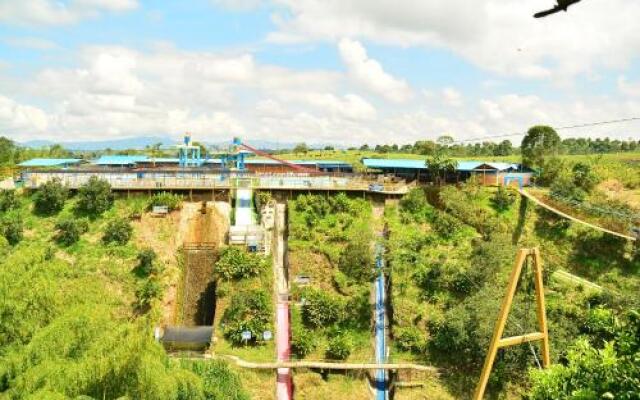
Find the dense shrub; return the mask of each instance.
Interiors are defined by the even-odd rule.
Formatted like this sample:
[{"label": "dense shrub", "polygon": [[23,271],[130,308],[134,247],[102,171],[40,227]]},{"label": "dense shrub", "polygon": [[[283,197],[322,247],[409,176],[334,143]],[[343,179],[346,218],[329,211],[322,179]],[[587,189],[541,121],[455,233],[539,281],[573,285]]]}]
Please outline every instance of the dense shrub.
[{"label": "dense shrub", "polygon": [[127,243],[130,239],[133,233],[133,229],[129,221],[125,219],[119,218],[110,221],[106,226],[102,239],[103,243],[107,244],[114,243],[119,245],[123,245]]},{"label": "dense shrub", "polygon": [[24,230],[22,218],[18,215],[9,215],[4,217],[0,223],[0,231],[4,237],[10,245],[16,245],[22,240],[23,236],[23,230]]},{"label": "dense shrub", "polygon": [[402,198],[399,203],[403,218],[410,221],[423,222],[430,218],[433,212],[433,209],[427,200],[424,190],[420,188],[412,189],[412,190],[404,196]]},{"label": "dense shrub", "polygon": [[364,282],[372,280],[375,275],[374,262],[372,254],[372,250],[370,244],[371,236],[364,232],[360,232],[354,235],[342,252],[338,263],[338,267],[346,276],[359,282]]},{"label": "dense shrub", "polygon": [[575,185],[571,177],[567,175],[561,175],[553,182],[550,188],[550,196],[558,198],[561,200],[565,200],[580,202],[584,201],[588,193],[581,188]]},{"label": "dense shrub", "polygon": [[628,315],[624,323],[615,330],[615,339],[605,344],[604,348],[594,347],[586,339],[578,339],[569,350],[564,364],[556,364],[546,370],[532,370],[532,386],[529,397],[533,400],[604,399],[637,399],[640,379],[640,370],[637,363],[640,358],[640,313],[636,310],[632,310]]},{"label": "dense shrub", "polygon": [[341,302],[337,297],[315,288],[305,288],[301,294],[303,300],[302,313],[303,320],[306,325],[313,327],[325,327],[339,321],[343,312]]},{"label": "dense shrub", "polygon": [[499,211],[506,211],[515,203],[516,199],[515,194],[503,186],[499,186],[492,197],[491,202],[494,208]]},{"label": "dense shrub", "polygon": [[548,186],[555,182],[559,176],[564,175],[568,173],[568,167],[566,162],[562,159],[558,157],[552,157],[544,162],[542,169],[539,176],[535,182],[541,185]]},{"label": "dense shrub", "polygon": [[[238,374],[229,367],[227,363],[221,360],[209,360],[196,362],[188,361],[182,364],[181,367],[192,371],[202,379],[204,395],[204,400],[250,400],[250,396],[243,387],[242,382]],[[186,396],[183,398],[188,399],[192,397]]]},{"label": "dense shrub", "polygon": [[68,189],[62,185],[59,179],[54,178],[41,185],[34,196],[34,208],[37,213],[43,215],[51,215],[57,213],[63,209],[66,200],[68,196]]},{"label": "dense shrub", "polygon": [[572,168],[573,177],[573,181],[574,185],[589,193],[593,190],[600,180],[597,174],[594,172],[589,164],[578,162]]},{"label": "dense shrub", "polygon": [[265,290],[259,289],[254,289],[247,291],[234,293],[231,298],[230,304],[225,311],[221,320],[223,333],[226,339],[235,345],[241,345],[246,343],[242,338],[242,331],[248,331],[253,335],[247,344],[256,344],[262,341],[263,332],[270,329],[271,309],[271,298]]},{"label": "dense shrub", "polygon": [[155,206],[165,206],[171,211],[176,210],[181,208],[183,199],[181,195],[168,192],[163,192],[152,195],[149,199],[147,208],[150,210]]},{"label": "dense shrub", "polygon": [[75,243],[80,239],[81,235],[88,231],[88,225],[87,221],[80,219],[65,218],[57,222],[55,226],[56,232],[53,239],[58,243],[65,246],[69,246]]},{"label": "dense shrub", "polygon": [[298,313],[292,310],[291,317],[291,350],[293,354],[299,358],[303,358],[315,350],[317,346],[317,343],[315,333],[305,328]]},{"label": "dense shrub", "polygon": [[599,345],[605,342],[613,339],[618,328],[617,319],[612,310],[600,306],[589,310],[586,316],[582,329],[583,332],[588,334],[594,344]]},{"label": "dense shrub", "polygon": [[154,277],[150,277],[149,279],[145,279],[139,286],[136,291],[136,305],[141,309],[145,309],[149,307],[155,299],[159,299],[162,294],[163,288],[161,284],[158,279]]},{"label": "dense shrub", "polygon": [[110,185],[107,181],[102,180],[95,176],[92,176],[87,183],[81,186],[78,191],[77,211],[88,214],[92,216],[96,216],[100,215],[111,208],[114,201],[114,197]]},{"label": "dense shrub", "polygon": [[407,327],[399,327],[395,329],[394,338],[394,342],[399,349],[403,351],[408,351],[416,354],[420,354],[424,351],[426,343],[425,336],[417,326],[409,326]]},{"label": "dense shrub", "polygon": [[0,190],[0,212],[4,212],[16,209],[20,207],[20,201],[16,194],[15,190]]},{"label": "dense shrub", "polygon": [[137,255],[138,265],[137,270],[141,275],[146,277],[152,275],[156,275],[161,272],[159,267],[155,262],[157,258],[157,255],[153,249],[149,248],[146,248],[139,251]]},{"label": "dense shrub", "polygon": [[431,225],[435,232],[441,237],[445,239],[451,239],[462,229],[463,225],[460,220],[444,212],[436,211],[433,216],[431,221]]},{"label": "dense shrub", "polygon": [[353,350],[354,346],[353,340],[350,334],[343,333],[337,335],[330,339],[326,352],[326,357],[331,360],[346,360],[350,355]]},{"label": "dense shrub", "polygon": [[227,280],[236,279],[242,279],[259,275],[267,267],[269,260],[257,254],[248,252],[238,247],[230,247],[223,249],[217,262],[215,268],[215,273]]}]

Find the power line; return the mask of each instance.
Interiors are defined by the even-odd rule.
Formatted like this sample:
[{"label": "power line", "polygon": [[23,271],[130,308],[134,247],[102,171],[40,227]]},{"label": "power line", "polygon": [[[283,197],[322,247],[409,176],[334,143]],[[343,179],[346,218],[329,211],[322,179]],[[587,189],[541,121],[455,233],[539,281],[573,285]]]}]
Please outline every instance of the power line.
[{"label": "power line", "polygon": [[[626,118],[611,120],[601,121],[586,123],[564,126],[553,128],[556,130],[568,130],[587,127],[598,126],[619,123],[635,121],[640,121],[640,117],[630,117]],[[504,138],[515,136],[522,136],[526,135],[526,132],[519,132],[515,133],[494,135],[458,140],[453,143],[464,143],[487,139]]]}]

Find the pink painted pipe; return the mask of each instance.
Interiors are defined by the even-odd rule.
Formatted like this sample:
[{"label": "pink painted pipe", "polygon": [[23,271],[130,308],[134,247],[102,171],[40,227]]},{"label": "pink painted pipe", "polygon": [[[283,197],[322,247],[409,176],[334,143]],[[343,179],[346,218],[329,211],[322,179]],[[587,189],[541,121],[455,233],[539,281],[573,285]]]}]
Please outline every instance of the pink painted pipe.
[{"label": "pink painted pipe", "polygon": [[[289,306],[287,302],[277,303],[276,316],[277,330],[276,343],[277,359],[281,361],[289,360],[290,354],[290,333],[289,310]],[[276,394],[278,400],[292,400],[292,381],[291,370],[288,368],[279,368],[277,371],[277,377]]]}]

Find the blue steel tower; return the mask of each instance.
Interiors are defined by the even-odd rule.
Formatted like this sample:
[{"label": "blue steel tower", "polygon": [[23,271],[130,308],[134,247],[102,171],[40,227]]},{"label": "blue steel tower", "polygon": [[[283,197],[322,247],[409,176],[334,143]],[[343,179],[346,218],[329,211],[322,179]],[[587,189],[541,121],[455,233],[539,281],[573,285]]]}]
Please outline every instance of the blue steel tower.
[{"label": "blue steel tower", "polygon": [[191,135],[187,131],[183,138],[183,144],[178,145],[179,157],[179,163],[180,167],[194,167],[202,165],[203,161],[201,157],[201,150],[199,146],[195,146],[191,144]]}]

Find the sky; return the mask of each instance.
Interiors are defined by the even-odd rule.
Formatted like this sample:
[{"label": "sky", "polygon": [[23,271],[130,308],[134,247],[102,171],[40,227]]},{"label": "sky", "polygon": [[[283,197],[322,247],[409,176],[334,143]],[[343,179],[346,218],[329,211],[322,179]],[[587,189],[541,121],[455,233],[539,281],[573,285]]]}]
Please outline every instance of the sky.
[{"label": "sky", "polygon": [[[189,130],[197,141],[220,142],[239,135],[247,140],[267,140],[345,145],[409,143],[449,135],[460,141],[514,133],[510,140],[517,144],[528,127],[539,123],[557,127],[640,116],[640,1],[621,0],[584,0],[564,12],[542,19],[532,19],[532,14],[553,5],[553,0],[188,0],[176,1],[126,0],[0,0],[0,134],[18,141],[41,139],[58,141],[101,140],[140,136],[178,136]],[[562,137],[585,136],[640,140],[640,121],[558,131]]]}]

